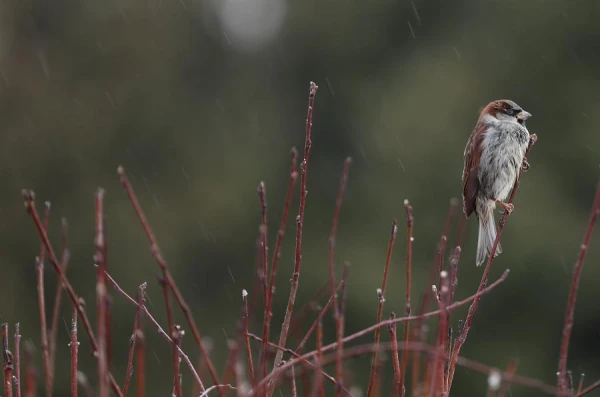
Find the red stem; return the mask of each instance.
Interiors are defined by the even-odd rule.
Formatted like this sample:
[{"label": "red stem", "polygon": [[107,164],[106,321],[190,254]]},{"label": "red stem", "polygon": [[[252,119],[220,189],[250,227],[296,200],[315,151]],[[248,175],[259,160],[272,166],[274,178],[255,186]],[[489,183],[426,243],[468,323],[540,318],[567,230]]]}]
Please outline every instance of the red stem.
[{"label": "red stem", "polygon": [[[23,189],[24,203],[28,212],[31,216],[35,226],[46,249],[51,263],[55,271],[58,275],[69,296],[70,300],[77,309],[79,317],[83,325],[91,345],[94,353],[97,354],[98,350],[98,344],[93,332],[91,325],[83,306],[82,301],[78,296],[70,283],[66,277],[58,261],[47,234],[43,226],[35,207],[33,191]],[[117,397],[122,397],[121,390],[113,376],[109,372],[111,388]]]},{"label": "red stem", "polygon": [[260,254],[259,259],[258,274],[263,290],[264,309],[263,330],[263,341],[260,353],[260,360],[259,364],[262,377],[266,376],[267,370],[267,344],[269,340],[270,325],[269,316],[270,318],[269,308],[270,304],[269,299],[269,280],[267,279],[268,269],[268,249],[267,242],[268,238],[267,213],[266,190],[264,182],[260,182],[259,186],[257,190],[261,206],[261,220],[259,236],[259,246]]},{"label": "red stem", "polygon": [[134,320],[134,324],[132,334],[130,340],[130,346],[128,355],[128,359],[124,384],[122,392],[123,396],[126,396],[130,385],[131,379],[133,372],[133,363],[138,333],[140,331],[141,327],[143,312],[139,307],[146,304],[146,284],[144,283],[139,287],[138,292],[138,307],[136,311],[136,315]]},{"label": "red stem", "polygon": [[580,250],[577,261],[574,266],[570,290],[569,294],[560,350],[558,369],[558,387],[559,391],[558,396],[561,397],[567,393],[567,365],[568,351],[571,334],[574,321],[574,314],[577,295],[584,262],[597,218],[600,213],[600,181],[599,181],[595,197],[593,203],[589,219],[588,224]]},{"label": "red stem", "polygon": [[[219,385],[218,375],[206,348],[202,343],[202,339],[191,311],[188,305],[180,291],[167,266],[167,264],[161,252],[153,232],[148,222],[130,182],[126,175],[123,167],[119,165],[118,172],[121,182],[140,221],[143,229],[150,244],[152,254],[163,274],[163,278],[171,290],[192,331],[196,343],[199,347],[202,355],[208,367],[212,379],[215,385]],[[217,388],[220,395],[224,397],[224,390],[221,388]]]},{"label": "red stem", "polygon": [[77,337],[77,310],[73,308],[72,316],[71,331],[71,340],[70,344],[71,350],[71,397],[77,397],[78,393],[78,382],[77,378],[78,372],[78,349],[79,343]]},{"label": "red stem", "polygon": [[15,385],[16,391],[16,397],[21,397],[21,386],[20,363],[20,343],[21,339],[20,330],[20,323],[15,323],[14,346],[15,351],[14,360]]},{"label": "red stem", "polygon": [[[312,119],[315,97],[318,87],[314,82],[310,82],[309,98],[306,125],[306,131],[304,157],[301,167],[301,191],[298,215],[296,221],[296,241],[294,267],[294,272],[292,277],[290,293],[284,320],[282,325],[278,344],[282,346],[286,345],[289,328],[298,289],[298,283],[302,261],[302,244],[303,228],[307,191],[307,175],[309,155],[312,144],[311,138],[312,124]],[[267,388],[266,397],[272,397],[275,387],[275,379],[270,379]],[[283,353],[277,350],[273,368],[276,369],[280,366],[283,358]]]},{"label": "red stem", "polygon": [[135,336],[137,348],[136,351],[136,387],[137,397],[145,397],[145,337],[143,332],[140,328]]},{"label": "red stem", "polygon": [[33,344],[26,342],[24,347],[25,347],[26,374],[25,381],[25,397],[35,397],[37,388],[36,383],[37,373],[33,361]]},{"label": "red stem", "polygon": [[[342,342],[346,344],[361,337],[369,334],[376,330],[390,325],[396,323],[419,320],[424,320],[439,315],[442,311],[437,310],[415,316],[410,316],[398,318],[391,320],[382,321],[355,333],[345,337]],[[257,384],[250,395],[254,395],[261,392],[263,387],[272,380],[277,378],[280,374],[292,366],[315,356],[316,352],[313,351],[283,363],[276,368]],[[510,272],[507,268],[500,278],[489,285],[482,290],[469,297],[465,298],[464,300],[453,303],[444,309],[448,312],[464,305],[479,298],[484,294],[489,292],[497,286],[504,282]],[[337,342],[324,346],[322,350],[324,353],[337,349]]]},{"label": "red stem", "polygon": [[[55,365],[56,351],[58,332],[58,326],[60,317],[60,311],[64,287],[59,277],[56,284],[56,287],[54,303],[52,315],[50,335],[50,344],[49,349],[51,370],[54,375],[55,372]],[[65,275],[70,257],[70,254],[68,248],[68,224],[66,218],[62,218],[61,223],[62,224],[61,231],[61,261],[60,261],[62,270]]]},{"label": "red stem", "polygon": [[[181,382],[181,375],[180,370],[181,358],[178,352],[178,350],[174,350],[173,355],[173,388],[175,397],[182,397]],[[174,345],[176,345],[179,350],[181,349],[182,338],[184,334],[184,332],[179,325],[174,325],[171,337],[173,341]]]},{"label": "red stem", "polygon": [[[291,151],[290,177],[281,221],[277,236],[271,267],[271,271],[268,283],[268,292],[265,309],[265,316],[263,334],[263,354],[265,355],[263,376],[266,376],[266,351],[265,349],[266,343],[269,339],[271,318],[272,318],[272,310],[273,298],[275,291],[275,287],[278,264],[280,259],[283,240],[289,216],[289,210],[293,196],[294,186],[298,176],[297,167],[297,159],[298,153],[294,146]],[[264,224],[266,225],[266,201],[265,204],[265,220]],[[266,264],[263,266],[266,272]],[[254,375],[252,377],[254,382]],[[266,245],[266,239],[264,243]]]},{"label": "red stem", "polygon": [[107,350],[107,326],[106,322],[107,314],[107,289],[105,273],[107,269],[106,260],[103,207],[104,190],[100,187],[97,191],[95,199],[95,213],[96,231],[95,240],[96,248],[95,261],[97,268],[96,297],[97,309],[97,326],[98,348],[97,357],[98,361],[99,397],[109,397]]},{"label": "red stem", "polygon": [[[449,371],[448,382],[450,389],[452,384],[457,360],[460,353],[460,350],[465,341],[472,323],[473,318],[478,306],[481,296],[480,294],[473,302],[469,308],[462,332],[458,336],[455,341],[452,354],[449,365]],[[506,220],[508,216],[508,212],[505,211],[500,221],[498,226],[496,238],[489,254],[488,260],[478,288],[478,292],[483,290],[487,284],[489,274],[504,227]],[[514,199],[515,195],[519,188],[520,172],[516,179],[508,203],[512,203]],[[525,156],[526,157],[533,145],[537,140],[537,136],[532,133],[530,140]]]},{"label": "red stem", "polygon": [[[398,347],[398,343],[396,329],[396,324],[390,324],[388,328],[392,345],[392,359],[394,371],[394,378],[395,382],[393,387],[392,394],[399,397],[402,393],[401,391],[403,388],[399,358]],[[391,321],[396,318],[396,314],[392,312],[390,316]]]},{"label": "red stem", "polygon": [[[405,316],[410,316],[411,312],[411,299],[412,277],[412,259],[413,231],[414,219],[412,211],[412,207],[407,199],[404,202],[407,221],[407,242],[406,265],[406,285],[405,308]],[[400,370],[399,388],[398,392],[401,397],[404,397],[406,392],[405,381],[405,376],[407,364],[410,356],[410,352],[403,352]],[[405,322],[404,325],[403,337],[404,343],[408,343],[410,339],[410,322]]]},{"label": "red stem", "polygon": [[[385,294],[389,269],[398,228],[396,220],[393,220],[391,231],[389,239],[384,270],[381,287],[377,292],[379,297],[377,316],[377,323],[382,322],[383,308],[385,300]],[[367,390],[367,397],[370,397],[374,395],[374,388],[377,375],[378,363],[377,357],[378,353],[377,349],[374,349],[371,361],[371,366],[368,389]],[[375,331],[374,344],[376,347],[379,343],[380,339],[381,328],[377,328]]]},{"label": "red stem", "polygon": [[3,358],[4,390],[4,397],[12,397],[13,393],[13,389],[12,385],[13,381],[13,356],[9,349],[8,338],[8,323],[3,323],[0,327],[1,331],[2,347]]},{"label": "red stem", "polygon": [[245,331],[245,343],[249,374],[250,376],[251,383],[253,386],[256,384],[256,380],[254,368],[253,359],[250,342],[248,335],[249,327],[249,315],[248,298],[248,294],[246,290],[242,290],[243,306],[243,319]]},{"label": "red stem", "polygon": [[151,321],[156,328],[159,334],[165,338],[168,342],[176,346],[178,352],[181,357],[185,362],[197,383],[200,388],[201,392],[204,393],[205,389],[201,380],[189,358],[181,349],[173,339],[166,333],[144,305],[138,305],[138,302],[126,293],[114,279],[107,273],[105,273],[107,279],[119,293],[129,301],[142,310],[147,318]]},{"label": "red stem", "polygon": [[[349,157],[345,160],[341,178],[333,216],[331,233],[329,239],[328,266],[331,292],[333,297],[333,316],[336,326],[336,338],[338,345],[337,353],[338,359],[336,362],[336,380],[341,383],[343,376],[343,345],[342,341],[343,337],[343,327],[339,304],[336,293],[337,287],[335,272],[335,252],[336,240],[342,203],[346,188],[352,159]],[[335,393],[336,397],[341,395],[341,388],[337,387]]]}]

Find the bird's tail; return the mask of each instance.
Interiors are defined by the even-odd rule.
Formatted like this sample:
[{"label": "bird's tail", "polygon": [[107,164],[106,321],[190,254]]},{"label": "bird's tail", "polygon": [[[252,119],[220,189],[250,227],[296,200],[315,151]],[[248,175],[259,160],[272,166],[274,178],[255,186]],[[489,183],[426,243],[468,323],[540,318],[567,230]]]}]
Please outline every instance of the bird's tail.
[{"label": "bird's tail", "polygon": [[[477,267],[481,265],[489,255],[491,251],[496,238],[496,229],[494,216],[495,202],[491,200],[477,200],[477,208],[476,208],[479,220],[479,229],[476,262]],[[502,249],[500,243],[498,243],[494,257],[495,257],[502,253]]]}]

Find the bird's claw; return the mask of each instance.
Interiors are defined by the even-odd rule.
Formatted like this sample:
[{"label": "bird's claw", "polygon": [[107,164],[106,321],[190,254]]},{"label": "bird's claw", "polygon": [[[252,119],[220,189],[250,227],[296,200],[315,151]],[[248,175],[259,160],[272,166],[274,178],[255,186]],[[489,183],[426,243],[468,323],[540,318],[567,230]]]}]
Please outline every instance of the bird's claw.
[{"label": "bird's claw", "polygon": [[514,211],[514,205],[511,203],[505,203],[499,200],[496,200],[496,203],[500,205],[504,210],[503,214],[506,213],[509,215]]},{"label": "bird's claw", "polygon": [[527,160],[527,158],[525,158],[523,159],[522,168],[521,166],[522,171],[528,171],[530,169],[530,165]]}]

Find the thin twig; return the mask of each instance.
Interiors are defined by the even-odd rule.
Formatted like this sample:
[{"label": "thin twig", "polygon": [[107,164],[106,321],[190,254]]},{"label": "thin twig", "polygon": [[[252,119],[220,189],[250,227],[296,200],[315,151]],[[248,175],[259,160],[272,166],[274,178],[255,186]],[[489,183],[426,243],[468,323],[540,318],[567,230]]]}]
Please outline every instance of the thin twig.
[{"label": "thin twig", "polygon": [[599,388],[600,388],[600,380],[598,380],[577,394],[576,397],[581,397],[586,395]]},{"label": "thin twig", "polygon": [[318,325],[318,323],[333,304],[334,298],[338,292],[342,287],[344,283],[340,282],[326,304],[323,308],[318,314],[317,317],[295,350],[296,353],[300,353],[303,349],[307,342],[310,337],[316,329]]},{"label": "thin twig", "polygon": [[[450,388],[454,377],[456,362],[460,353],[460,350],[466,339],[475,313],[478,307],[480,296],[475,299],[469,308],[468,312],[462,331],[455,340],[449,369],[448,383]],[[487,264],[483,273],[478,289],[480,292],[487,284],[488,278],[495,255],[504,227],[508,214],[506,210],[499,222],[495,241],[489,254]],[[519,171],[509,199],[508,203],[512,203],[516,193],[518,191],[521,171]],[[532,133],[530,140],[529,145],[524,156],[526,157],[530,150],[537,140],[537,136]]]},{"label": "thin twig", "polygon": [[224,390],[228,389],[235,390],[236,388],[229,384],[217,384],[219,385],[214,385],[206,389],[200,396],[201,397],[206,397],[210,394],[209,393],[215,390],[217,390],[224,393]]},{"label": "thin twig", "polygon": [[[52,373],[55,374],[55,367],[56,350],[58,334],[58,327],[60,316],[60,311],[64,287],[60,278],[56,282],[56,289],[53,309],[52,314],[50,336],[50,361]],[[61,218],[61,266],[63,273],[66,273],[70,257],[70,253],[68,249],[68,224],[66,218]]]},{"label": "thin twig", "polygon": [[235,368],[238,361],[239,345],[236,340],[230,339],[228,342],[229,352],[225,367],[224,373],[222,378],[224,383],[229,383],[235,374]]},{"label": "thin twig", "polygon": [[291,368],[292,378],[292,397],[297,397],[296,379],[295,372],[295,368],[293,367]]},{"label": "thin twig", "polygon": [[16,397],[21,397],[21,386],[20,363],[20,343],[21,339],[20,330],[20,323],[17,322],[15,325],[14,344],[15,353],[14,358],[15,387],[16,391]]},{"label": "thin twig", "polygon": [[261,374],[261,378],[267,375],[267,343],[269,339],[270,314],[269,311],[269,291],[268,268],[268,248],[267,243],[268,237],[267,214],[266,188],[264,182],[261,181],[257,189],[258,194],[261,206],[261,222],[259,230],[259,260],[257,272],[263,289],[264,314],[263,323],[263,341],[259,356],[259,366]]},{"label": "thin twig", "polygon": [[135,335],[137,348],[136,351],[136,391],[138,397],[145,397],[145,337],[143,332],[140,327]]},{"label": "thin twig", "polygon": [[[382,280],[381,288],[377,290],[378,300],[377,323],[382,322],[384,304],[385,300],[385,295],[388,276],[392,255],[398,229],[396,220],[394,219],[392,223],[391,233],[390,234],[386,256],[386,260]],[[367,397],[371,397],[374,396],[374,388],[376,378],[378,361],[377,358],[378,350],[374,348],[371,362],[371,366],[369,379],[369,383],[367,391]],[[377,346],[380,340],[380,335],[381,329],[379,328],[375,330],[374,345]]]},{"label": "thin twig", "polygon": [[[392,390],[393,395],[397,396],[401,396],[401,391],[403,387],[402,382],[401,372],[399,360],[398,347],[398,343],[396,329],[396,324],[390,324],[388,328],[392,345],[392,359],[394,371],[394,379],[395,381]],[[397,317],[393,311],[390,316],[390,319],[394,319]]]},{"label": "thin twig", "polygon": [[[312,119],[315,97],[318,87],[314,82],[310,82],[309,98],[306,125],[306,130],[304,156],[301,166],[301,190],[298,217],[296,219],[296,241],[294,267],[289,298],[285,315],[281,330],[278,344],[282,346],[286,345],[289,327],[294,307],[297,293],[302,260],[302,240],[304,219],[307,191],[307,175],[309,155],[312,144],[311,138],[312,126]],[[271,378],[266,390],[266,397],[272,397],[276,385],[275,379]],[[277,369],[281,364],[283,353],[278,351],[275,358],[273,368]]]},{"label": "thin twig", "polygon": [[565,317],[565,321],[563,330],[558,367],[558,379],[559,397],[567,393],[567,381],[566,377],[567,367],[567,361],[569,345],[574,319],[574,314],[577,295],[584,262],[597,218],[600,213],[600,181],[599,181],[588,224],[580,250],[577,261],[574,266],[571,285]]},{"label": "thin twig", "polygon": [[[314,313],[314,309],[316,304],[321,301],[325,297],[331,297],[331,290],[329,284],[329,280],[327,280],[317,292],[312,299],[307,301],[292,317],[290,324],[289,333],[290,338],[294,336],[294,337],[298,338],[299,333],[303,330],[305,324],[309,316]],[[315,325],[316,328],[316,322]]]},{"label": "thin twig", "polygon": [[[349,391],[345,388],[333,377],[327,373],[322,369],[318,369],[322,376],[326,379],[331,383],[341,388],[345,392],[349,393]],[[301,357],[301,355],[297,353],[290,349],[279,346],[269,341],[268,345],[276,350],[281,351],[290,355],[293,357]],[[312,363],[308,359],[300,363],[306,365],[306,368],[310,368],[314,370],[313,372],[317,370],[317,364]],[[255,341],[262,342],[262,340],[259,336],[249,333],[251,334],[247,334]]]},{"label": "thin twig", "polygon": [[107,330],[106,317],[107,307],[106,302],[108,293],[107,289],[105,273],[107,269],[107,262],[105,245],[103,203],[104,197],[104,190],[100,188],[96,191],[95,202],[95,220],[96,224],[95,243],[96,247],[95,262],[97,267],[96,292],[97,316],[97,327],[98,349],[97,355],[98,367],[99,397],[109,397],[108,369],[107,354]]},{"label": "thin twig", "polygon": [[[344,382],[343,369],[342,365],[343,359],[343,337],[345,333],[345,323],[346,303],[348,287],[349,269],[349,262],[345,261],[344,264],[341,286],[342,286],[341,290],[340,309],[338,318],[336,323],[337,327],[337,340],[338,346],[336,363],[338,370],[336,373],[336,378],[338,383],[336,386],[336,392],[340,394],[343,390],[346,391],[346,386]],[[346,394],[350,396],[350,393]]]},{"label": "thin twig", "polygon": [[[94,334],[88,317],[84,309],[83,302],[78,296],[63,272],[62,268],[58,261],[47,234],[41,222],[35,206],[33,190],[23,190],[24,203],[28,212],[31,216],[37,230],[48,254],[49,259],[54,269],[65,288],[73,305],[77,308],[79,318],[83,324],[85,330],[95,355],[98,351],[98,344]],[[121,390],[113,376],[109,372],[110,382],[112,390],[118,397],[122,397]]]},{"label": "thin twig", "polygon": [[25,352],[26,369],[25,376],[25,397],[35,397],[37,388],[36,383],[37,373],[34,365],[33,358],[33,352],[34,348],[32,343],[30,341],[26,341],[24,346]]},{"label": "thin twig", "polygon": [[[450,231],[453,219],[457,211],[458,201],[451,198],[446,219],[442,231],[442,236],[448,236]],[[412,385],[413,389],[412,394],[416,396],[419,385],[420,365],[421,355],[413,355],[412,372]],[[439,246],[433,263],[430,269],[428,286],[433,285],[439,276],[440,269]],[[424,324],[422,320],[417,320],[413,331],[413,340],[423,340],[425,336],[424,333]],[[428,311],[432,295],[427,292],[423,294],[419,313],[424,313]],[[425,382],[425,385],[428,380],[426,371]],[[428,366],[426,370],[427,372],[430,368]]]},{"label": "thin twig", "polygon": [[[432,286],[434,296],[437,302],[440,312],[438,324],[437,349],[436,355],[431,359],[432,367],[429,393],[430,397],[440,394],[439,391],[440,386],[443,394],[447,392],[445,389],[446,384],[445,379],[445,371],[443,370],[444,362],[444,356],[446,352],[446,347],[448,332],[448,313],[446,309],[448,304],[449,290],[449,283],[447,271],[440,271],[440,277],[439,290],[434,286]],[[446,240],[442,237],[442,244]]]},{"label": "thin twig", "polygon": [[[328,262],[330,285],[331,291],[333,298],[333,316],[336,326],[336,339],[338,343],[338,350],[337,348],[338,359],[336,362],[336,378],[341,381],[343,374],[343,364],[342,360],[343,354],[343,327],[340,321],[341,319],[340,309],[336,293],[335,258],[335,250],[337,233],[339,222],[342,203],[345,192],[349,174],[349,170],[353,159],[349,157],[345,160],[341,178],[333,216],[332,227],[329,238],[328,249]],[[341,388],[336,388],[335,395],[340,397]]]},{"label": "thin twig", "polygon": [[[411,316],[411,299],[412,277],[412,251],[414,219],[412,211],[412,207],[407,199],[405,198],[404,203],[407,221],[407,242],[406,267],[405,316]],[[405,384],[405,373],[410,354],[409,352],[402,352],[402,358],[401,365],[399,370],[400,374],[399,384],[399,388],[398,392],[401,397],[405,396],[406,389]],[[410,322],[405,322],[404,324],[403,339],[405,343],[408,343],[410,339]]]},{"label": "thin twig", "polygon": [[[182,397],[181,382],[181,375],[180,371],[181,357],[176,349],[173,354],[173,388],[175,397]],[[174,325],[171,337],[173,341],[174,345],[178,346],[178,351],[181,347],[182,339],[185,333],[179,325]]]},{"label": "thin twig", "polygon": [[131,379],[133,372],[133,362],[134,358],[138,332],[141,328],[142,319],[143,311],[139,308],[145,305],[146,301],[146,285],[145,283],[139,286],[138,293],[138,307],[136,311],[136,316],[135,316],[132,334],[130,340],[130,346],[128,355],[128,359],[124,384],[122,392],[124,397],[126,396],[130,385]]},{"label": "thin twig", "polygon": [[[167,266],[166,260],[164,258],[159,247],[154,234],[143,211],[131,184],[127,176],[123,167],[119,165],[118,172],[121,182],[140,221],[143,229],[150,244],[152,254],[161,270],[164,280],[168,285],[172,292],[185,317],[194,337],[196,343],[199,347],[205,361],[208,367],[210,375],[215,385],[220,384],[216,370],[205,347],[202,343],[202,339],[189,306],[180,291]],[[221,389],[218,389],[222,396]]]},{"label": "thin twig", "polygon": [[[346,344],[356,339],[369,334],[378,329],[397,323],[408,321],[423,320],[439,315],[442,311],[436,310],[430,312],[415,316],[402,317],[391,320],[382,321],[355,333],[345,337],[342,342]],[[275,379],[283,372],[292,366],[315,356],[317,352],[313,351],[290,360],[276,368],[263,379],[259,382],[250,394],[253,395],[261,391],[264,386],[273,379]],[[473,295],[446,307],[445,310],[450,311],[465,305],[470,302],[481,297],[484,294],[489,292],[506,280],[510,272],[507,268],[501,277],[483,289]],[[337,349],[337,342],[322,347],[323,353]],[[374,348],[370,351],[376,350]]]},{"label": "thin twig", "polygon": [[13,393],[13,389],[12,385],[13,381],[13,356],[9,349],[8,334],[8,323],[4,323],[0,325],[1,331],[2,346],[3,362],[4,388],[4,397],[12,397]]},{"label": "thin twig", "polygon": [[[268,282],[268,291],[263,333],[263,341],[267,341],[269,340],[272,311],[273,297],[275,293],[276,281],[278,265],[280,260],[283,240],[289,216],[289,209],[291,205],[295,183],[298,177],[297,166],[297,158],[298,154],[296,148],[292,146],[291,153],[290,177],[282,216],[278,232],[271,266],[270,276]],[[266,358],[265,361],[265,371],[263,376],[266,375]],[[263,350],[265,349],[265,343],[263,342]],[[254,382],[254,376],[252,376],[252,382]]]},{"label": "thin twig", "polygon": [[585,374],[583,373],[581,373],[578,386],[577,393],[578,394],[580,394],[582,392],[584,383]]},{"label": "thin twig", "polygon": [[518,358],[514,358],[509,361],[507,366],[506,373],[506,377],[503,381],[502,385],[496,397],[505,397],[509,392],[512,378],[516,372],[518,364]]},{"label": "thin twig", "polygon": [[[486,375],[496,372],[507,382],[540,391],[550,395],[555,395],[557,390],[555,386],[547,384],[538,379],[517,375],[510,377],[508,373],[501,371],[494,367],[463,357],[459,357],[457,364],[460,366],[470,370],[476,372]],[[437,350],[437,346],[432,346],[425,343],[411,341],[406,345],[402,342],[397,343],[399,350],[426,353],[430,355],[436,354]],[[375,349],[372,343],[360,345],[347,348],[344,352],[344,359],[348,359],[369,354]],[[336,361],[335,352],[324,357],[323,365],[330,365]],[[379,351],[388,351],[393,349],[393,342],[382,342],[379,346]],[[298,365],[298,361],[305,357],[305,355],[289,361],[291,366]]]},{"label": "thin twig", "polygon": [[256,384],[256,380],[254,368],[253,359],[250,342],[248,335],[249,327],[249,315],[248,298],[248,294],[246,290],[242,290],[243,308],[243,318],[245,333],[245,343],[249,374],[251,383],[253,386]]},{"label": "thin twig", "polygon": [[317,353],[314,359],[315,362],[314,367],[315,369],[314,374],[314,387],[312,395],[314,397],[324,397],[324,385],[322,373],[322,364],[323,355],[322,351],[323,341],[323,325],[321,320],[319,320],[318,323],[316,338],[316,349]]},{"label": "thin twig", "polygon": [[182,358],[186,363],[198,385],[202,393],[206,390],[199,376],[189,358],[181,349],[177,344],[162,328],[159,324],[150,313],[145,305],[139,305],[137,301],[127,294],[119,285],[110,275],[111,274],[106,273],[106,277],[117,291],[120,294],[132,303],[143,311],[145,315],[153,324],[156,328],[159,333],[170,343],[177,346],[177,350]]},{"label": "thin twig", "polygon": [[71,397],[77,397],[78,393],[78,383],[77,379],[78,369],[78,350],[79,344],[77,336],[77,312],[76,308],[73,308],[72,316],[71,329],[71,339],[70,343],[71,353]]},{"label": "thin twig", "polygon": [[52,393],[52,383],[50,366],[49,355],[49,347],[47,333],[47,329],[45,307],[44,278],[44,266],[40,258],[42,257],[37,257],[35,265],[36,273],[36,280],[38,296],[38,306],[40,317],[41,339],[43,364],[46,395],[47,397],[51,397]]},{"label": "thin twig", "polygon": [[[38,258],[36,258],[36,280],[38,296],[38,309],[40,317],[41,339],[43,364],[46,396],[51,397],[52,395],[52,372],[50,366],[48,335],[46,316],[45,296],[44,287],[44,264],[46,253],[46,248],[42,242],[40,249],[40,253]],[[48,231],[49,218],[51,206],[50,202],[46,200],[43,223],[43,227],[46,232]]]}]

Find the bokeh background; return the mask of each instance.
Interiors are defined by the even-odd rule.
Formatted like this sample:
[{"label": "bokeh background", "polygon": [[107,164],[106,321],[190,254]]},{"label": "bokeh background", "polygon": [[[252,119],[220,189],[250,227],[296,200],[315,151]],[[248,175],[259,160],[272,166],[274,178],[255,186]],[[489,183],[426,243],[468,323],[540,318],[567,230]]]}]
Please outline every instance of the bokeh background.
[{"label": "bokeh background", "polygon": [[[22,336],[40,349],[34,266],[40,240],[22,206],[21,188],[34,188],[40,209],[44,200],[52,201],[51,238],[58,248],[61,216],[69,219],[71,258],[68,276],[88,304],[94,302],[93,195],[99,185],[105,188],[110,272],[131,294],[142,281],[149,281],[150,309],[164,322],[164,307],[156,279],[159,272],[138,222],[115,173],[119,163],[127,169],[173,273],[192,308],[202,334],[212,342],[215,364],[221,369],[240,311],[242,288],[252,289],[260,210],[256,189],[261,180],[266,184],[269,209],[269,245],[272,250],[288,181],[290,147],[303,147],[309,80],[318,83],[308,189],[303,258],[298,306],[310,301],[327,280],[327,243],[343,159],[353,158],[337,244],[338,271],[344,259],[351,262],[347,324],[348,334],[374,323],[391,219],[398,218],[400,226],[384,311],[404,312],[405,198],[415,207],[414,302],[427,290],[427,274],[434,258],[450,199],[460,196],[463,148],[481,108],[490,100],[510,97],[534,115],[527,125],[540,139],[528,158],[533,168],[525,175],[503,237],[504,253],[493,265],[492,280],[510,267],[509,280],[483,299],[462,354],[502,369],[512,357],[519,357],[518,373],[555,383],[559,343],[572,268],[580,246],[600,169],[600,4],[596,1],[444,1],[138,0],[4,0],[0,2],[0,275],[0,322],[21,323]],[[598,291],[600,243],[596,232],[583,273],[568,365],[576,375],[584,371],[589,381],[600,377],[600,308]],[[113,369],[121,384],[135,309],[113,292]],[[146,327],[152,345],[148,352],[149,397],[171,393],[170,365],[169,346]],[[294,229],[298,192],[296,188],[279,274],[272,334],[277,336],[288,294],[293,262]],[[468,220],[457,299],[474,293],[483,269],[475,267],[476,221]],[[65,306],[60,328],[56,395],[68,395],[68,341],[69,308]],[[454,387],[457,395],[482,395],[488,386],[485,376],[459,368]],[[347,363],[356,384],[366,386],[369,357]],[[88,344],[82,334],[82,367],[95,385],[96,376]],[[46,265],[47,300],[51,306],[57,278]],[[182,345],[194,360],[198,353],[189,332]],[[513,396],[536,396],[540,393],[515,386]],[[326,322],[326,339],[333,340],[331,321]],[[389,367],[383,382],[388,389],[392,376]],[[463,309],[452,316],[453,323],[465,315]],[[188,393],[192,379],[183,377]]]}]

